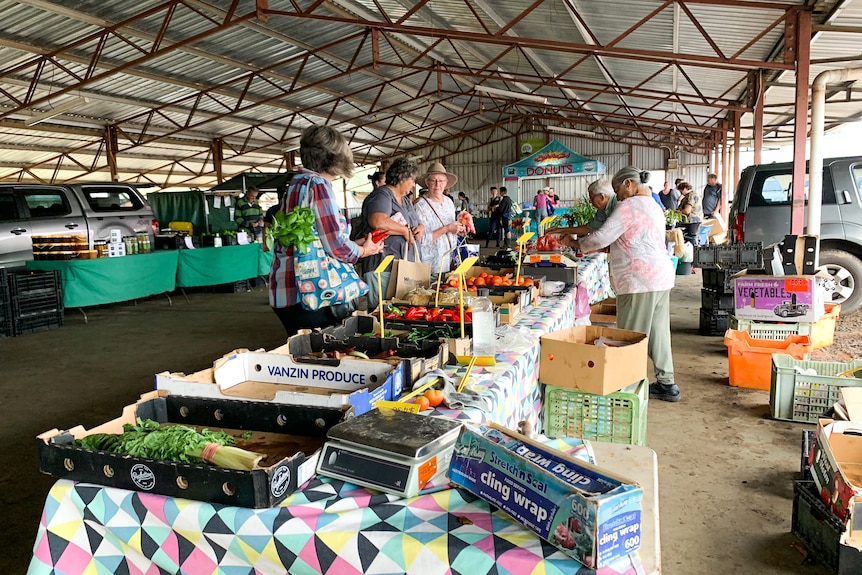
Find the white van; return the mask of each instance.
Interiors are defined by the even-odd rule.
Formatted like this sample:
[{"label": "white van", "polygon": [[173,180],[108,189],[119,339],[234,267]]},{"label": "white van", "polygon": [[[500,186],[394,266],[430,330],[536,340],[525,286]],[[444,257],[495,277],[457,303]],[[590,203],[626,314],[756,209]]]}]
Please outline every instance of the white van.
[{"label": "white van", "polygon": [[143,195],[132,185],[120,183],[44,184],[10,184],[0,184],[0,267],[19,267],[32,258],[32,247],[31,236],[68,233],[80,233],[92,235],[93,240],[109,240],[111,229],[121,229],[123,235],[133,235],[139,232],[147,232],[152,241],[153,232],[153,212]]}]

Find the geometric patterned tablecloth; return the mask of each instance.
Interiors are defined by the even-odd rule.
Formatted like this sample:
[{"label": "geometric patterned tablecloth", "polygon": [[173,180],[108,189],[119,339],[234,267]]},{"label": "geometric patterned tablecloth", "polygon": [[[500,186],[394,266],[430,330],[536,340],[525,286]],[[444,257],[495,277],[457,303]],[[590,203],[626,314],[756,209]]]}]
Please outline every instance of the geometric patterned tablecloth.
[{"label": "geometric patterned tablecloth", "polygon": [[[278,575],[330,574],[334,575],[414,573],[418,574],[517,575],[532,573],[551,575],[594,574],[498,511],[491,512],[488,504],[459,489],[445,489],[405,500],[335,480],[316,478],[276,508],[257,510],[217,505],[62,480],[54,484],[47,499],[28,575],[140,574],[153,575],[171,574]],[[636,553],[597,572],[601,575],[636,575],[644,573]]]},{"label": "geometric patterned tablecloth", "polygon": [[[253,510],[59,480],[50,491],[43,512],[28,575],[141,574],[295,575],[321,573],[336,575],[397,573],[486,575],[497,574],[593,574],[486,503],[459,489],[444,488],[406,500],[328,478],[314,478],[301,490],[287,498],[279,508]],[[537,344],[525,353],[499,353],[496,366],[483,367],[474,372],[495,406],[491,412],[438,409],[434,415],[476,421],[495,421],[512,428],[522,419],[537,420],[542,406],[537,377],[539,348]],[[537,307],[523,314],[517,325],[530,328],[536,336],[573,324],[575,293],[569,293],[559,298],[543,298]],[[598,571],[602,575],[641,575],[644,571],[636,554]],[[567,440],[576,454],[583,457],[583,447],[575,440]],[[448,368],[460,374],[464,368]]]}]

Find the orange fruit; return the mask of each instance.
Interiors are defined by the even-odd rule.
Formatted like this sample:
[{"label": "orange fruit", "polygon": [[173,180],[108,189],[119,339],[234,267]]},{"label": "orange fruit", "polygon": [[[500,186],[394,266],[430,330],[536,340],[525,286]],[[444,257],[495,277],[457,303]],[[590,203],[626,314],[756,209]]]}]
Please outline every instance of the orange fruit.
[{"label": "orange fruit", "polygon": [[492,283],[492,285],[497,286],[498,286],[502,285],[504,280],[501,276],[493,276]]},{"label": "orange fruit", "polygon": [[459,281],[456,279],[452,279],[448,281],[448,284],[450,287],[457,288],[459,287]]},{"label": "orange fruit", "polygon": [[430,389],[425,392],[424,398],[426,398],[429,403],[431,407],[436,407],[440,405],[443,401],[443,394],[442,390]]},{"label": "orange fruit", "polygon": [[414,399],[414,403],[418,404],[420,411],[424,411],[430,409],[430,403],[428,399],[424,396],[419,396]]},{"label": "orange fruit", "polygon": [[480,277],[475,279],[474,285],[477,286],[485,286],[486,282],[485,278],[480,276]]},{"label": "orange fruit", "polygon": [[476,279],[472,277],[466,279],[466,284],[467,286],[471,286],[475,284]]},{"label": "orange fruit", "polygon": [[512,286],[513,284],[512,280],[507,278],[503,280],[502,285],[505,286]]},{"label": "orange fruit", "polygon": [[486,272],[481,272],[479,276],[481,278],[487,278],[489,274]]}]

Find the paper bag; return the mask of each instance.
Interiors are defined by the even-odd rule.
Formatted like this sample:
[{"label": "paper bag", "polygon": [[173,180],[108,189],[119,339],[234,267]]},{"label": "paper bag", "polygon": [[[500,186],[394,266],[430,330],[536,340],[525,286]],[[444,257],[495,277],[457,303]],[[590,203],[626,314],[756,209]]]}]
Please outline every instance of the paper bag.
[{"label": "paper bag", "polygon": [[[419,287],[430,287],[430,277],[431,271],[430,264],[421,262],[418,252],[418,246],[414,246],[414,250],[406,250],[405,258],[393,261],[391,268],[391,275],[386,295],[386,299],[401,299],[410,291]],[[408,259],[410,251],[414,252],[415,262]]]}]

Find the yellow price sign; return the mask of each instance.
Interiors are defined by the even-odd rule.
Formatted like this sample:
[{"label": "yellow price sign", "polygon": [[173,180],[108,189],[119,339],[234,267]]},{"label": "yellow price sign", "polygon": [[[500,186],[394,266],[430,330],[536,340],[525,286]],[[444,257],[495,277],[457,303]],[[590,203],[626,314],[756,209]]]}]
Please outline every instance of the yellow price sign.
[{"label": "yellow price sign", "polygon": [[381,262],[374,271],[374,273],[379,274],[383,272],[387,269],[394,259],[394,255],[387,255]]},{"label": "yellow price sign", "polygon": [[463,275],[468,270],[478,261],[478,257],[474,256],[462,260],[462,262],[452,273],[459,275]]},{"label": "yellow price sign", "polygon": [[535,235],[534,232],[526,232],[520,236],[516,241],[516,243],[522,244],[527,242],[528,241]]},{"label": "yellow price sign", "polygon": [[391,410],[406,412],[418,414],[420,411],[420,407],[418,403],[404,403],[384,400],[380,400],[374,403],[374,408],[379,409],[393,409]]},{"label": "yellow price sign", "polygon": [[545,226],[549,224],[557,218],[557,216],[547,216],[541,220],[540,225],[544,227]]}]

